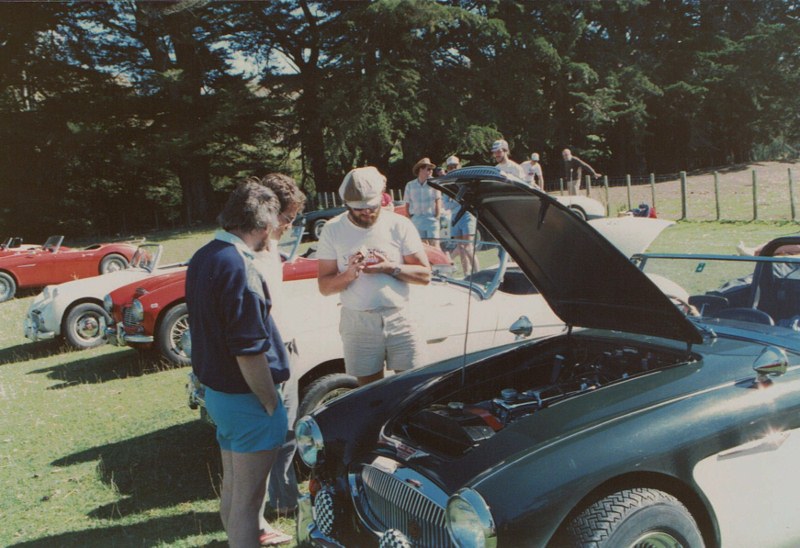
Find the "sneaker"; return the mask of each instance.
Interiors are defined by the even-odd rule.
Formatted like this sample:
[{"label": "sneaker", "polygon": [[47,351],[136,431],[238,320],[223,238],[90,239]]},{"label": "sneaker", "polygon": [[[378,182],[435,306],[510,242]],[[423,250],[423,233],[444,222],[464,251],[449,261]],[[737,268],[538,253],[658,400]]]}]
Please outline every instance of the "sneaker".
[{"label": "sneaker", "polygon": [[285,544],[291,541],[293,537],[274,529],[267,530],[261,529],[259,540],[261,546],[272,546]]}]

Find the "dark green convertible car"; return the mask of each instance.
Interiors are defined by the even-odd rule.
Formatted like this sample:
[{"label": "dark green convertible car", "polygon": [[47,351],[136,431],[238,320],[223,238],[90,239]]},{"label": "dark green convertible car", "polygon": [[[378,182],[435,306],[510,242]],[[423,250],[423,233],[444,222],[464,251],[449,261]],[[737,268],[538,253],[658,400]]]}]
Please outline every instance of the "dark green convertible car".
[{"label": "dark green convertible car", "polygon": [[431,182],[478,217],[506,249],[568,327],[563,334],[457,358],[393,376],[331,401],[297,423],[298,451],[313,473],[298,515],[298,541],[319,546],[517,547],[522,546],[660,547],[800,546],[800,476],[793,469],[800,461],[800,258],[679,255],[640,255],[632,261],[555,200],[486,166],[457,170]]}]

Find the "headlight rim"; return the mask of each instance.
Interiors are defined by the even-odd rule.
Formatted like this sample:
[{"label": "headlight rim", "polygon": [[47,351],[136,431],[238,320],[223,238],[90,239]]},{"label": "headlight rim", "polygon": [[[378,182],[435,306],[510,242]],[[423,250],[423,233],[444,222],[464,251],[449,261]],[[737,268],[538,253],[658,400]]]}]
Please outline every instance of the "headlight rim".
[{"label": "headlight rim", "polygon": [[295,438],[297,446],[297,452],[303,462],[309,467],[313,467],[321,462],[321,454],[324,449],[324,438],[317,422],[310,416],[307,415],[300,418],[295,425]]},{"label": "headlight rim", "polygon": [[462,546],[464,545],[454,533],[454,526],[452,523],[451,510],[451,505],[457,501],[462,501],[468,505],[479,525],[483,536],[483,548],[497,548],[496,526],[490,508],[484,499],[478,492],[471,488],[462,488],[449,498],[446,508],[446,522],[448,533],[451,539],[456,546]]}]

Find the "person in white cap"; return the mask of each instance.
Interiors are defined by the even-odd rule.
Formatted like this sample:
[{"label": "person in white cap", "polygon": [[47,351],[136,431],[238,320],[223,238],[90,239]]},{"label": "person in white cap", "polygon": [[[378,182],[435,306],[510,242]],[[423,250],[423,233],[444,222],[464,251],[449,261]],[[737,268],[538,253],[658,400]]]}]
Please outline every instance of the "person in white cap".
[{"label": "person in white cap", "polygon": [[523,174],[519,164],[510,159],[509,154],[509,146],[507,141],[503,140],[497,140],[492,143],[491,151],[498,168],[502,171],[513,175],[523,180]]},{"label": "person in white cap", "polygon": [[531,156],[530,160],[522,163],[520,167],[523,173],[524,179],[532,188],[544,188],[543,172],[539,161],[540,159],[539,154],[534,152]]},{"label": "person in white cap", "polygon": [[381,195],[387,178],[372,166],[354,169],[345,176],[338,191],[348,210],[326,223],[317,247],[319,291],[324,295],[339,294],[341,303],[340,334],[342,338],[346,372],[356,377],[361,386],[384,377],[384,367],[399,372],[425,364],[425,343],[407,312],[411,284],[427,285],[431,279],[431,268],[418,232],[408,218],[381,208]]}]

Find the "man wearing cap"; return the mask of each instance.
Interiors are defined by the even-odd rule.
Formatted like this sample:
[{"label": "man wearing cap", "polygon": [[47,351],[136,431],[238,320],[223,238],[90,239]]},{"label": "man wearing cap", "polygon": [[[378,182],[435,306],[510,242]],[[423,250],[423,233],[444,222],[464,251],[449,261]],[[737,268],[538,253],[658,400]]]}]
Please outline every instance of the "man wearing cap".
[{"label": "man wearing cap", "polygon": [[339,190],[348,210],[327,223],[320,237],[316,255],[319,260],[318,286],[323,295],[339,294],[341,302],[340,334],[342,338],[346,371],[357,378],[359,385],[364,385],[384,377],[384,366],[398,372],[422,365],[424,361],[424,342],[419,335],[415,324],[408,318],[407,307],[411,284],[425,285],[431,281],[431,269],[419,234],[412,223],[405,217],[381,208],[381,195],[386,179],[374,166],[353,169],[344,178]]},{"label": "man wearing cap", "polygon": [[428,185],[427,180],[431,177],[433,170],[436,166],[426,157],[418,161],[414,166],[412,171],[416,178],[407,183],[404,190],[404,199],[407,204],[409,214],[414,225],[425,242],[438,247],[438,240],[440,236],[440,217],[442,210],[441,192]]},{"label": "man wearing cap", "polygon": [[524,180],[533,188],[544,188],[544,183],[543,174],[541,166],[539,163],[539,154],[535,152],[531,154],[531,159],[522,163],[520,166],[524,176]]},{"label": "man wearing cap", "polygon": [[491,151],[494,159],[497,163],[497,167],[502,171],[513,175],[521,179],[523,178],[523,174],[519,164],[510,159],[509,154],[509,146],[506,140],[497,140],[492,144]]},{"label": "man wearing cap", "polygon": [[[475,216],[466,211],[456,223],[456,217],[461,207],[456,200],[445,195],[443,198],[443,205],[449,211],[450,219],[450,238],[457,240],[463,240],[463,243],[459,242],[455,247],[454,252],[460,259],[462,270],[465,276],[470,274],[479,270],[479,266],[478,259],[474,252],[474,247],[472,243],[477,230],[477,220]],[[460,159],[456,156],[451,156],[446,160],[447,170],[450,171],[461,168]]]},{"label": "man wearing cap", "polygon": [[583,170],[585,170],[596,179],[602,175],[597,172],[587,163],[571,153],[570,149],[566,148],[562,152],[564,167],[564,177],[567,182],[569,195],[577,195],[577,191],[580,190]]}]

